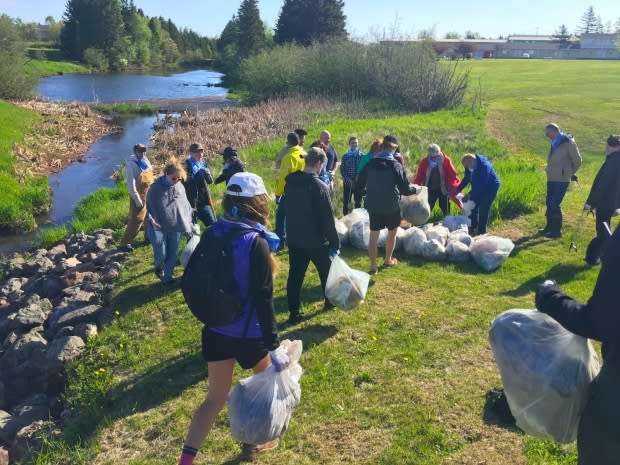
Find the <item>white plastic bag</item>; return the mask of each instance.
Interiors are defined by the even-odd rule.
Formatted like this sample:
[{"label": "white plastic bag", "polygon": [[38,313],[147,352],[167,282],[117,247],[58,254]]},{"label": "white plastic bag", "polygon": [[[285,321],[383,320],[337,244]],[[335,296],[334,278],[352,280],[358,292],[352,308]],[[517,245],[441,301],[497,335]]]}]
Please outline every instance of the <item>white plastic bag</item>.
[{"label": "white plastic bag", "polygon": [[427,259],[433,261],[444,261],[446,258],[446,250],[444,246],[436,239],[428,240],[422,245],[422,256]]},{"label": "white plastic bag", "polygon": [[513,309],[500,314],[492,323],[489,334],[489,339],[502,379],[510,410],[522,430],[529,434],[563,443],[571,442],[576,438],[579,420],[586,403],[590,384],[600,369],[596,353],[588,340],[566,330],[551,317],[535,310]]},{"label": "white plastic bag", "polygon": [[469,217],[470,217],[471,213],[477,204],[472,200],[468,200],[468,201],[463,203],[462,214],[465,217],[467,217],[467,225],[471,227],[471,221]]},{"label": "white plastic bag", "polygon": [[341,220],[335,219],[335,226],[337,233],[338,234],[341,246],[347,244],[348,242],[348,236],[349,230],[345,223]]},{"label": "white plastic bag", "polygon": [[448,228],[443,226],[439,224],[435,225],[431,224],[425,224],[422,229],[425,233],[428,240],[437,240],[440,244],[445,245],[450,232]]},{"label": "white plastic bag", "polygon": [[446,247],[446,252],[447,260],[451,262],[465,262],[470,259],[469,246],[462,242],[457,240],[449,241]]},{"label": "white plastic bag", "polygon": [[272,365],[261,372],[240,381],[228,395],[228,407],[232,437],[243,443],[254,444],[262,444],[279,437],[286,431],[294,409],[300,403],[301,389],[299,381],[303,371],[298,362],[302,352],[302,340],[291,341],[286,339],[279,345],[286,350],[289,357],[289,367],[278,373]]},{"label": "white plastic bag", "polygon": [[326,298],[334,305],[345,310],[349,310],[363,302],[368,288],[370,278],[370,274],[357,270],[351,269],[341,257],[337,256],[332,261],[326,284],[325,293]]},{"label": "white plastic bag", "polygon": [[342,221],[349,231],[354,224],[360,222],[369,222],[369,215],[366,209],[360,208],[356,208],[346,215],[339,220]]},{"label": "white plastic bag", "polygon": [[426,186],[418,186],[422,191],[418,194],[407,196],[401,196],[399,203],[401,212],[401,217],[414,225],[421,225],[427,222],[430,216],[430,206],[428,200],[428,190]]},{"label": "white plastic bag", "polygon": [[354,223],[349,230],[349,240],[351,244],[355,247],[359,249],[366,250],[368,249],[370,234],[369,221],[359,221]]},{"label": "white plastic bag", "polygon": [[461,242],[469,248],[473,242],[473,238],[468,234],[467,230],[458,229],[448,235],[448,242],[447,240],[448,246],[452,242]]},{"label": "white plastic bag", "polygon": [[411,227],[406,230],[403,239],[403,247],[406,254],[411,255],[422,255],[422,251],[423,245],[427,240],[426,235],[422,229],[415,227]]},{"label": "white plastic bag", "polygon": [[485,271],[491,271],[499,267],[508,257],[514,248],[514,244],[510,239],[493,236],[486,236],[476,239],[470,247],[470,253],[478,265]]},{"label": "white plastic bag", "polygon": [[447,216],[443,219],[442,224],[452,232],[465,228],[463,229],[467,231],[468,222],[468,218],[466,216],[458,215],[452,216]]},{"label": "white plastic bag", "polygon": [[185,268],[190,259],[193,252],[200,241],[200,235],[192,235],[188,241],[181,254],[179,258],[181,265]]},{"label": "white plastic bag", "polygon": [[395,243],[395,250],[401,250],[404,246],[404,240],[407,236],[406,235],[406,230],[401,227],[398,227],[396,232]]}]

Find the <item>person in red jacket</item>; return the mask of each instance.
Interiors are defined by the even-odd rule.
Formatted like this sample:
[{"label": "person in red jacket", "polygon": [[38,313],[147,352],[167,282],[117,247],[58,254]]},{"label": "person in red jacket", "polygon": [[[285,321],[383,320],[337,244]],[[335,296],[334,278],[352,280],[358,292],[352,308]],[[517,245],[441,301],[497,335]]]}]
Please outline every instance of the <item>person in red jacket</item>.
[{"label": "person in red jacket", "polygon": [[428,155],[420,163],[413,184],[426,186],[428,189],[428,198],[431,211],[432,211],[437,201],[445,217],[450,214],[449,198],[460,208],[462,208],[462,202],[456,197],[454,193],[460,182],[457,176],[456,170],[452,162],[448,156],[441,151],[440,147],[436,144],[432,143],[428,147],[427,151]]}]

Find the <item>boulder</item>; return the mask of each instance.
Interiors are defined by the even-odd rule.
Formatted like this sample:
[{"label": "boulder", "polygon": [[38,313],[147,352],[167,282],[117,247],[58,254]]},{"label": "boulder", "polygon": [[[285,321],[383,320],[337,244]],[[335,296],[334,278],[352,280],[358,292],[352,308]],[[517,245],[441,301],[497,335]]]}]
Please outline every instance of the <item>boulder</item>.
[{"label": "boulder", "polygon": [[93,323],[81,323],[76,325],[73,331],[73,335],[81,338],[82,340],[87,341],[93,337],[97,336],[98,332],[97,325]]},{"label": "boulder", "polygon": [[67,257],[67,252],[66,245],[62,243],[60,243],[48,249],[48,257],[54,261],[57,261],[63,258]]},{"label": "boulder", "polygon": [[49,319],[49,327],[51,331],[55,332],[60,328],[64,326],[75,326],[81,323],[92,323],[96,322],[102,309],[102,307],[98,305],[89,305],[78,308],[57,311],[52,314]]},{"label": "boulder", "polygon": [[45,357],[51,362],[58,361],[64,363],[69,362],[81,354],[85,347],[85,343],[80,337],[74,336],[68,336],[66,337],[56,338],[50,343]]}]

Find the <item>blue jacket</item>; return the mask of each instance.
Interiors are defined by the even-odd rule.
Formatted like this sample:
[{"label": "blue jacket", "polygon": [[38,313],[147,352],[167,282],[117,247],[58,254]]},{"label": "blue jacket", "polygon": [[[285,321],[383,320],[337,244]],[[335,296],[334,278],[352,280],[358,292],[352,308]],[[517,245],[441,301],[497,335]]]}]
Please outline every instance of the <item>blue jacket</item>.
[{"label": "blue jacket", "polygon": [[480,155],[476,155],[477,162],[473,173],[467,170],[463,179],[455,191],[458,195],[467,185],[471,183],[471,190],[469,194],[469,198],[478,204],[484,199],[489,201],[495,197],[500,186],[500,182],[493,167],[486,156]]}]

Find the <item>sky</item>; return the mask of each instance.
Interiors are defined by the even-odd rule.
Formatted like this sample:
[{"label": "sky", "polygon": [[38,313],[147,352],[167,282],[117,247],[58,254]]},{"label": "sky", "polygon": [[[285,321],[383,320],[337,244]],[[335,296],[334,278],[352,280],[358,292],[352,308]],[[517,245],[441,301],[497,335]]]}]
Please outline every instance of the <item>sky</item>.
[{"label": "sky", "polygon": [[[498,0],[447,0],[435,2],[426,0],[345,0],[344,12],[346,16],[347,30],[352,38],[369,41],[385,36],[392,38],[416,37],[420,31],[433,30],[435,38],[443,38],[447,32],[456,32],[463,35],[465,31],[478,32],[482,37],[493,38],[517,34],[553,34],[563,23],[571,33],[576,30],[582,16],[589,6],[593,7],[596,15],[601,17],[603,24],[614,24],[620,17],[620,2],[616,0],[589,0],[581,1],[551,0],[547,1],[533,0],[506,1]],[[203,36],[217,37],[238,9],[242,0],[134,0],[135,5],[143,10],[147,16],[160,16],[171,19],[178,27],[191,29]],[[60,20],[65,10],[66,0],[0,0],[0,14],[6,14],[14,18],[20,18],[25,22],[43,22],[48,15]],[[262,20],[272,27],[275,26],[283,0],[258,0]]]}]

